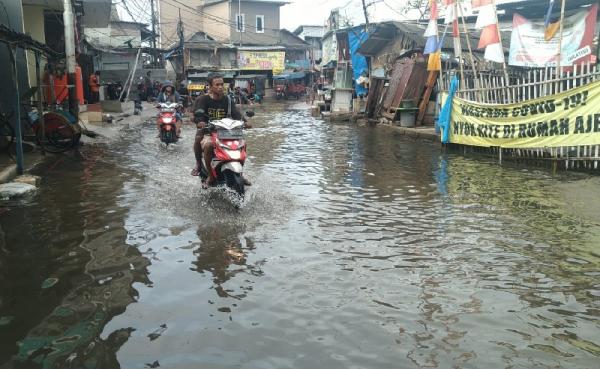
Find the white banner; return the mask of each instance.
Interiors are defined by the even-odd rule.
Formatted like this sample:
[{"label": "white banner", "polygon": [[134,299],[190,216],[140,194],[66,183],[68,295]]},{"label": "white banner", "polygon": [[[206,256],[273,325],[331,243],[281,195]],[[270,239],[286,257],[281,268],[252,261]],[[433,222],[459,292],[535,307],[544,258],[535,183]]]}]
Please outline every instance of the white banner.
[{"label": "white banner", "polygon": [[[514,66],[531,67],[537,67],[556,66],[558,57],[558,45],[560,36],[558,32],[550,41],[545,41],[545,28],[543,23],[533,22],[517,14],[514,14],[509,59],[509,64]],[[561,49],[561,66],[568,66],[594,60],[591,48],[595,34],[598,4],[565,19]]]}]

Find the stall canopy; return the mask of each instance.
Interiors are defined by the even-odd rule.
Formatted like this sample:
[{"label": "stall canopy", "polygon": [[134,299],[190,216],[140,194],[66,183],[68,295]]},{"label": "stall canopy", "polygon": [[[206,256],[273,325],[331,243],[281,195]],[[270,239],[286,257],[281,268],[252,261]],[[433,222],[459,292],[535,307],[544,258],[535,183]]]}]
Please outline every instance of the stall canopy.
[{"label": "stall canopy", "polygon": [[301,79],[303,78],[307,75],[303,72],[295,72],[293,73],[289,73],[277,75],[272,78],[275,79],[287,79],[285,80]]}]

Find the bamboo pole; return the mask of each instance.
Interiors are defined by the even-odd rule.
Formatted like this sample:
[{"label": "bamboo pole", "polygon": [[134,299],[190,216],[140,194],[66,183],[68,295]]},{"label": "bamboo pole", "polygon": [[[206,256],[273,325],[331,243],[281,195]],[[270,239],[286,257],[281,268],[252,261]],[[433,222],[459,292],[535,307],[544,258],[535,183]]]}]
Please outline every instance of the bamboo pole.
[{"label": "bamboo pole", "polygon": [[[502,35],[501,37],[501,35],[500,28],[497,15],[497,10],[496,1],[492,0],[492,2],[494,9],[494,15],[497,28],[498,37],[499,39],[500,45],[503,51]],[[510,83],[507,67],[506,61],[503,54],[503,62],[502,62],[504,74],[506,79],[507,83]]]},{"label": "bamboo pole", "polygon": [[458,7],[460,12],[460,15],[466,40],[472,67],[474,75],[474,86],[476,89],[480,87],[479,78],[477,72],[473,55],[470,40],[470,36],[467,29],[465,20],[464,19],[464,15],[462,9],[462,7]]},{"label": "bamboo pole", "polygon": [[562,0],[561,3],[560,25],[560,31],[558,46],[558,52],[557,67],[556,72],[558,76],[556,77],[560,77],[561,62],[562,56],[562,50],[563,30],[563,26],[565,11],[565,0]]},{"label": "bamboo pole", "polygon": [[456,17],[456,20],[453,20],[453,31],[454,29],[454,22],[457,22],[458,40],[454,40],[454,42],[458,41],[459,55],[459,59],[461,78],[461,88],[465,88],[464,68],[463,64],[462,47],[460,32],[460,30],[458,26],[458,11],[459,7],[458,5],[458,1],[454,1],[454,17]]}]

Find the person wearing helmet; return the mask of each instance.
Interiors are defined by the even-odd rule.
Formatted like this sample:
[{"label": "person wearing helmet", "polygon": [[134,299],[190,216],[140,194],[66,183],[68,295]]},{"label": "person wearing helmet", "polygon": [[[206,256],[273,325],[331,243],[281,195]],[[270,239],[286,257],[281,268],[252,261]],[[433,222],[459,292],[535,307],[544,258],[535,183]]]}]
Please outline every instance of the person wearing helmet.
[{"label": "person wearing helmet", "polygon": [[[175,89],[173,85],[170,81],[165,81],[161,92],[158,97],[158,103],[181,103],[181,97]],[[176,115],[176,124],[177,136],[180,137],[181,131],[182,119],[182,115],[178,108]],[[161,124],[157,123],[158,129],[160,133],[160,125]]]}]

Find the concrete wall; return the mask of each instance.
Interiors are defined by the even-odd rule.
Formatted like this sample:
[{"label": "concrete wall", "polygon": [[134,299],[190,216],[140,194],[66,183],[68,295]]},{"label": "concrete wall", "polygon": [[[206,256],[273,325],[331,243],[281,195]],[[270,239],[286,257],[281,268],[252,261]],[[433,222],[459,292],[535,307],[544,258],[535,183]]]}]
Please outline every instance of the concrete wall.
[{"label": "concrete wall", "polygon": [[115,22],[111,22],[108,28],[85,28],[84,33],[86,38],[95,46],[101,46],[109,48],[116,48],[129,47],[125,44],[126,40],[131,42],[132,47],[141,47],[141,36],[140,25],[127,23]]},{"label": "concrete wall", "polygon": [[[158,0],[157,8],[158,12],[158,17],[160,25],[160,30],[156,30],[160,37],[157,41],[157,46],[165,48],[169,47],[178,41],[177,28],[177,24],[179,17],[179,10],[176,2],[168,2]],[[181,9],[181,17],[184,24],[184,35],[186,39],[195,33],[201,30],[202,17],[199,13],[179,5]],[[183,3],[194,9],[198,8],[202,2],[201,0],[184,0]]]},{"label": "concrete wall", "polygon": [[[29,34],[33,39],[44,44],[45,42],[44,6],[35,6],[23,5],[23,20],[25,33]],[[37,86],[36,74],[35,52],[27,51],[28,78],[30,86]],[[42,69],[45,64],[45,58],[42,58]]]},{"label": "concrete wall", "polygon": [[218,41],[227,43],[231,42],[232,28],[228,22],[234,23],[235,19],[230,17],[230,5],[228,1],[220,3],[202,8],[202,11],[207,15],[202,18],[200,26],[202,31],[203,31]]},{"label": "concrete wall", "polygon": [[331,33],[326,37],[322,40],[322,57],[323,59],[321,65],[325,65],[332,60],[336,60],[337,62],[338,56],[337,58],[338,53],[337,46],[337,38],[335,37],[335,33]]},{"label": "concrete wall", "polygon": [[[264,3],[242,2],[241,7],[241,13],[245,15],[245,32],[242,32],[242,44],[269,45],[277,44],[279,40],[280,16],[280,9],[278,5]],[[256,27],[256,19],[257,15],[264,15],[264,33],[258,33]],[[237,6],[232,6],[231,13],[231,19],[235,25],[238,10]],[[234,28],[232,33],[233,41],[238,44],[240,33]]]},{"label": "concrete wall", "polygon": [[236,66],[236,51],[232,49],[219,49],[216,55],[213,50],[190,49],[190,64],[196,68],[217,69],[234,69]]},{"label": "concrete wall", "polygon": [[[279,5],[275,4],[241,1],[241,14],[244,14],[245,20],[245,30],[240,34],[237,30],[236,24],[238,11],[238,7],[237,2],[230,3],[226,2],[205,6],[202,11],[215,18],[204,17],[202,27],[205,32],[220,42],[239,44],[241,39],[242,44],[263,45],[270,45],[277,44],[279,40],[280,16],[280,9]],[[263,32],[257,32],[256,23],[257,15],[264,16]]]}]

